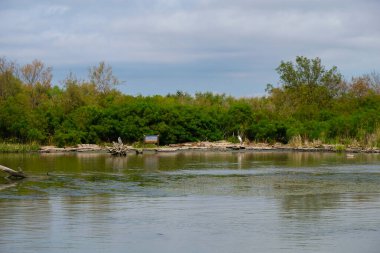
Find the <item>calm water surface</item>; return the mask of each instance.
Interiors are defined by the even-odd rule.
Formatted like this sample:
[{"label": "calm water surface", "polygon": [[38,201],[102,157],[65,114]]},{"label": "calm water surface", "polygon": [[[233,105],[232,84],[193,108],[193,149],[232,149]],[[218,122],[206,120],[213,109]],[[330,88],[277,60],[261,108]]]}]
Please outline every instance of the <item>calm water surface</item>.
[{"label": "calm water surface", "polygon": [[25,252],[192,252],[346,252],[380,253],[380,155],[360,154],[348,159],[344,154],[316,153],[242,153],[186,152],[137,155],[131,155],[125,158],[117,158],[104,154],[0,154],[0,164],[13,168],[21,167],[31,177],[17,182],[7,181],[2,173],[0,179],[0,253]]}]

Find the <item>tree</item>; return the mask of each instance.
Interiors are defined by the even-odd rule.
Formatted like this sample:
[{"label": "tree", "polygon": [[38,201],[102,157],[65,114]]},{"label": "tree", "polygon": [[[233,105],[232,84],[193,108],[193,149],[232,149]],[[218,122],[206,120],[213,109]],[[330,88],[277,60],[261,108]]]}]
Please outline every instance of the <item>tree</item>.
[{"label": "tree", "polygon": [[277,89],[268,84],[267,88],[278,111],[286,112],[285,115],[294,116],[300,120],[313,119],[319,117],[319,108],[331,108],[333,104],[334,98],[340,97],[347,92],[347,85],[343,82],[342,77],[335,65],[330,69],[326,69],[321,63],[320,58],[311,59],[301,56],[297,56],[295,63],[290,61],[286,62],[282,61],[276,70],[280,76],[280,82],[283,86]]},{"label": "tree", "polygon": [[20,69],[20,78],[25,84],[30,86],[34,86],[38,84],[42,85],[44,87],[49,87],[51,86],[52,74],[52,68],[50,67],[45,67],[45,65],[42,61],[35,59],[31,64],[27,64]]},{"label": "tree", "polygon": [[361,77],[357,78],[353,78],[355,79],[353,81],[361,79],[367,83],[368,83],[368,88],[372,90],[375,93],[380,95],[380,74],[374,71],[369,74],[366,74]]},{"label": "tree", "polygon": [[302,86],[313,87],[319,86],[324,87],[328,89],[332,96],[337,96],[342,88],[342,76],[339,72],[336,66],[334,66],[328,70],[321,64],[321,59],[317,57],[318,58],[313,59],[309,59],[303,56],[296,56],[296,65],[292,62],[288,61],[288,62],[281,61],[281,64],[276,69],[276,70],[280,76],[280,81],[285,89],[296,89]]},{"label": "tree", "polygon": [[12,96],[15,96],[21,89],[21,84],[20,80],[16,77],[17,68],[15,63],[7,60],[5,57],[1,57],[0,60],[0,101]]},{"label": "tree", "polygon": [[120,84],[120,82],[117,77],[116,78],[113,74],[112,67],[108,65],[106,65],[104,61],[101,61],[98,66],[94,66],[89,69],[89,76],[90,82],[96,86],[98,91],[104,94],[109,93],[116,85]]},{"label": "tree", "polygon": [[51,87],[52,73],[52,67],[46,67],[44,63],[39,60],[34,60],[31,64],[27,64],[22,67],[19,72],[19,77],[24,83],[27,87],[27,91],[29,94],[31,107],[34,108],[38,107],[42,100],[46,99],[48,95],[48,92]]},{"label": "tree", "polygon": [[73,73],[69,73],[63,82],[65,89],[62,102],[63,104],[63,108],[66,113],[70,112],[75,109],[87,105],[98,105],[99,92],[96,87],[95,84],[82,81],[77,78]]},{"label": "tree", "polygon": [[350,93],[355,97],[359,99],[362,99],[370,95],[373,91],[372,89],[371,91],[371,86],[370,79],[366,76],[362,76],[364,77],[353,78],[350,88]]},{"label": "tree", "polygon": [[229,134],[240,134],[244,136],[245,135],[248,128],[251,124],[253,120],[253,112],[251,106],[244,101],[245,100],[240,100],[239,102],[232,104],[226,113],[226,119],[225,117],[226,122],[227,130]]}]

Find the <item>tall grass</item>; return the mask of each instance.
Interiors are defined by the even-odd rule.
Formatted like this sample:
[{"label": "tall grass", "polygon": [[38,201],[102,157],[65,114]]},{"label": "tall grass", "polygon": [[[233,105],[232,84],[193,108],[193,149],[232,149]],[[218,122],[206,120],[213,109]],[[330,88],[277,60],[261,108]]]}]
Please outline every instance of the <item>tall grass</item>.
[{"label": "tall grass", "polygon": [[301,136],[300,135],[296,135],[294,136],[290,139],[290,140],[288,144],[292,147],[294,148],[298,148],[303,147],[304,144]]},{"label": "tall grass", "polygon": [[372,134],[368,134],[365,139],[365,146],[368,148],[380,148],[380,127],[378,126],[374,131]]},{"label": "tall grass", "polygon": [[358,138],[349,137],[345,137],[337,138],[336,142],[334,143],[346,145],[346,147],[353,148],[372,149],[376,149],[380,148],[380,126],[376,127],[372,133],[366,133],[364,132],[357,137]]},{"label": "tall grass", "polygon": [[35,143],[25,144],[18,144],[8,143],[2,142],[4,143],[0,143],[0,153],[17,153],[34,152],[38,151],[40,147],[39,145]]}]

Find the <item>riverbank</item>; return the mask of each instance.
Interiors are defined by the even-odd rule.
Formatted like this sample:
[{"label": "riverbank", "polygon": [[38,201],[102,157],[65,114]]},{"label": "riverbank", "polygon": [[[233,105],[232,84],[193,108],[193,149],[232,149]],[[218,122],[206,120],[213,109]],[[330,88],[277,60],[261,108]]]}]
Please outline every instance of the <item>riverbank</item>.
[{"label": "riverbank", "polygon": [[[217,151],[221,152],[232,151],[286,151],[309,152],[335,152],[358,153],[380,153],[380,148],[370,148],[346,146],[339,144],[333,145],[329,144],[309,145],[297,146],[277,143],[273,145],[264,143],[246,143],[242,145],[225,141],[218,141],[216,142],[199,142],[176,144],[171,144],[167,146],[161,146],[153,148],[152,147],[146,148],[142,147],[138,148],[131,146],[127,146],[128,153],[160,152],[171,152],[192,151],[196,150],[201,151]],[[77,152],[108,152],[109,146],[101,146],[94,144],[78,144],[76,147],[70,147],[60,148],[53,146],[43,146],[37,151],[41,153],[54,153]]]}]

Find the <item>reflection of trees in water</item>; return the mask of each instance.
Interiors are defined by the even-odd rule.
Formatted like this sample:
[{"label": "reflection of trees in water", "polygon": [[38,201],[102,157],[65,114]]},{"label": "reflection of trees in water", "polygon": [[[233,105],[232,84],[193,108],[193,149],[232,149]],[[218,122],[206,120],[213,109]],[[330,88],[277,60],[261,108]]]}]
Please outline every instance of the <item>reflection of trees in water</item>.
[{"label": "reflection of trees in water", "polygon": [[113,203],[112,199],[107,196],[95,195],[88,195],[83,197],[75,196],[67,196],[62,199],[62,202],[57,202],[61,205],[59,209],[70,217],[81,216],[83,212],[89,215],[92,213],[99,213],[108,212],[112,211],[112,203]]},{"label": "reflection of trees in water", "polygon": [[300,220],[306,219],[317,219],[321,218],[322,214],[325,210],[340,209],[347,202],[357,202],[364,203],[375,202],[379,201],[379,194],[359,193],[324,193],[322,194],[315,194],[293,195],[285,195],[279,198],[281,205],[282,210],[281,214],[284,218]]},{"label": "reflection of trees in water", "polygon": [[[335,193],[315,194],[293,195],[286,195],[278,198],[279,202],[279,234],[284,241],[289,242],[290,247],[303,246],[306,242],[309,248],[314,246],[316,252],[321,252],[319,248],[321,239],[326,238],[332,238],[332,242],[337,238],[349,234],[360,236],[376,233],[378,227],[377,212],[379,200],[379,194],[357,193],[349,193]],[[361,203],[354,203],[357,201]]]},{"label": "reflection of trees in water", "polygon": [[316,194],[294,195],[286,195],[281,198],[281,205],[283,212],[281,212],[282,216],[286,218],[294,219],[299,219],[318,218],[323,210],[330,209],[338,209],[341,205],[341,194],[334,193],[332,194],[327,193],[325,194]]},{"label": "reflection of trees in water", "polygon": [[369,202],[373,202],[380,201],[380,197],[379,194],[375,193],[358,193],[356,194],[352,194],[351,199],[353,202],[364,203]]},{"label": "reflection of trees in water", "polygon": [[287,152],[283,154],[274,155],[276,158],[268,158],[273,160],[275,164],[280,165],[282,164],[286,166],[295,167],[301,167],[305,166],[309,167],[313,167],[321,165],[322,160],[324,163],[333,164],[338,162],[345,158],[344,156],[340,156],[335,153],[317,152]]},{"label": "reflection of trees in water", "polygon": [[14,231],[20,231],[34,234],[34,240],[49,238],[50,223],[48,222],[54,210],[51,204],[48,200],[43,200],[41,199],[37,201],[33,200],[2,201],[0,201],[0,208],[1,212],[0,219],[0,245],[2,241],[19,241],[20,239],[19,235]]},{"label": "reflection of trees in water", "polygon": [[313,154],[304,152],[294,152],[292,153],[288,153],[287,165],[290,166],[297,166],[295,167],[303,166],[307,164],[307,166],[314,166],[320,164],[320,161],[327,156],[326,155],[325,153],[317,153]]},{"label": "reflection of trees in water", "polygon": [[159,168],[159,157],[157,155],[153,154],[148,154],[150,155],[144,155],[143,158],[143,166],[144,170],[149,171],[157,171]]},{"label": "reflection of trees in water", "polygon": [[338,213],[342,203],[341,201],[342,195],[338,193],[330,194],[329,192],[325,194],[284,195],[279,198],[280,207],[279,205],[279,220],[280,224],[279,229],[279,234],[285,241],[289,242],[292,247],[301,246],[303,247],[305,242],[307,242],[308,247],[315,247],[318,252],[320,231],[324,231],[324,227],[331,227],[339,215]]},{"label": "reflection of trees in water", "polygon": [[126,168],[127,168],[128,163],[128,159],[127,157],[123,157],[111,156],[107,158],[106,159],[106,166],[111,168],[115,171],[121,172],[122,171]]},{"label": "reflection of trees in water", "polygon": [[56,203],[61,216],[55,219],[63,219],[64,223],[60,229],[66,231],[70,231],[71,238],[81,238],[80,241],[84,238],[102,238],[107,241],[112,233],[112,222],[108,222],[112,219],[112,214],[118,210],[118,200],[108,197],[110,196],[90,195],[82,197],[75,196],[75,197],[69,196],[64,198]]}]

